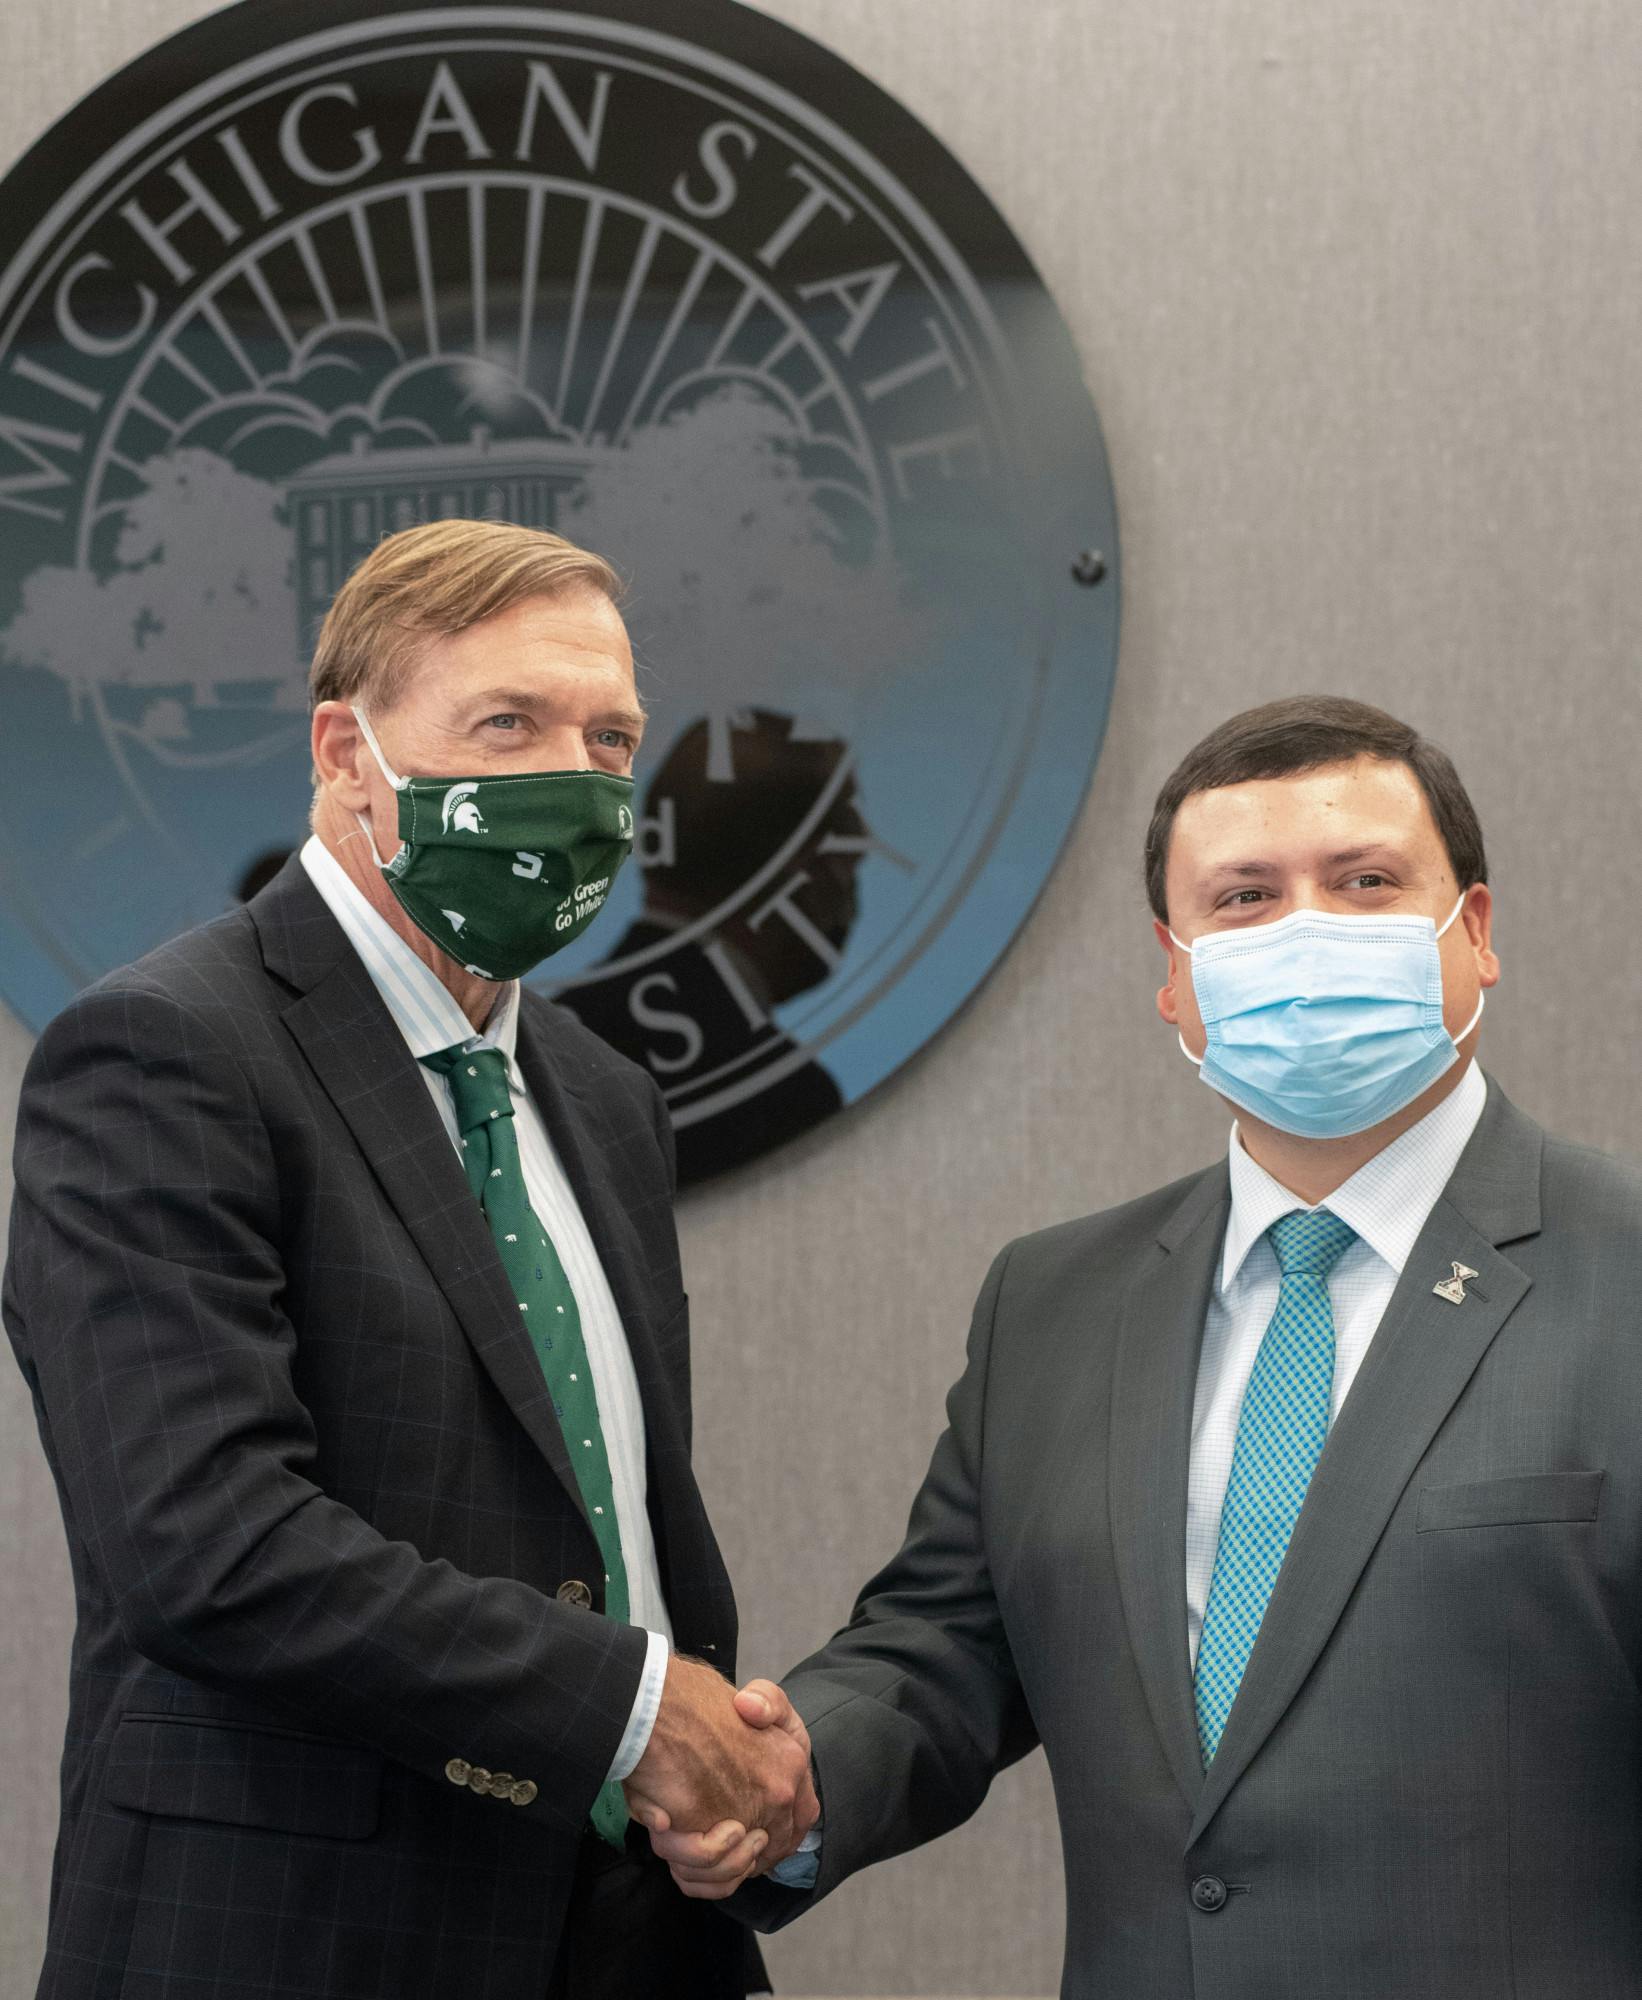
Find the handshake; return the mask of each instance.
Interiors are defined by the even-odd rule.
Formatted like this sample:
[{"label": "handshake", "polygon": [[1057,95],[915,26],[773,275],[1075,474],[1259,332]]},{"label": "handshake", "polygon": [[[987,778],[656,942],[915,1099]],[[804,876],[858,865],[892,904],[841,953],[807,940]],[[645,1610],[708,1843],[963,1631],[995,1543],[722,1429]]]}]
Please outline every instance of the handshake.
[{"label": "handshake", "polygon": [[781,1688],[758,1679],[737,1693],[711,1666],[675,1655],[670,1659],[656,1724],[642,1758],[622,1784],[630,1815],[648,1830],[654,1850],[670,1867],[675,1883],[687,1896],[720,1900],[794,1853],[820,1814],[812,1777],[808,1733]]}]

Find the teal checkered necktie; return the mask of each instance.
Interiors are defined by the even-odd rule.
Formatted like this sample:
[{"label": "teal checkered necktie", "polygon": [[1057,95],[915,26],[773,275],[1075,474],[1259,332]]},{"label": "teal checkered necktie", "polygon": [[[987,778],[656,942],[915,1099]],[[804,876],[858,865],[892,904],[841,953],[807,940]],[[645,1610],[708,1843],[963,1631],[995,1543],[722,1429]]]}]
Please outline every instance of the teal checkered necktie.
[{"label": "teal checkered necktie", "polygon": [[[521,1161],[505,1055],[495,1048],[457,1046],[420,1059],[450,1084],[468,1183],[480,1201],[552,1399],[605,1567],[605,1616],[624,1621],[628,1618],[629,1597],[609,1462],[575,1296],[557,1253],[529,1203]],[[590,1814],[594,1829],[613,1846],[624,1847],[628,1816],[620,1784],[609,1781],[601,1788]]]},{"label": "teal checkered necktie", "polygon": [[1330,1424],[1336,1335],[1326,1280],[1357,1233],[1326,1209],[1285,1215],[1267,1231],[1282,1272],[1278,1300],[1259,1347],[1242,1404],[1196,1665],[1195,1694],[1201,1754],[1206,1769],[1215,1755]]}]

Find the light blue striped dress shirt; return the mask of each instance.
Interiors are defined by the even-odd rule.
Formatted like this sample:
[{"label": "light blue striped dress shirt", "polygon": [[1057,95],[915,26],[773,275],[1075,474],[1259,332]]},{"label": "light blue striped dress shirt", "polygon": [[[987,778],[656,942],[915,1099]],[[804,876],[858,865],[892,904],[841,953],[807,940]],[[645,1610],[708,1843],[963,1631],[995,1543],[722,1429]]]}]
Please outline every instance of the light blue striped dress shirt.
[{"label": "light blue striped dress shirt", "polygon": [[[502,985],[483,1032],[478,1035],[454,997],[368,900],[317,836],[310,836],[300,852],[301,864],[353,945],[415,1059],[455,1045],[497,1048],[505,1057],[529,1202],[554,1243],[576,1297],[609,1457],[622,1547],[628,1577],[630,1620],[650,1633],[644,1673],[629,1723],[608,1775],[616,1781],[629,1775],[648,1745],[658,1711],[673,1637],[648,1513],[645,1424],[637,1380],[618,1309],[569,1181],[515,1060],[519,999],[518,981]],[[424,1067],[420,1072],[456,1151],[459,1139],[448,1082]]]}]

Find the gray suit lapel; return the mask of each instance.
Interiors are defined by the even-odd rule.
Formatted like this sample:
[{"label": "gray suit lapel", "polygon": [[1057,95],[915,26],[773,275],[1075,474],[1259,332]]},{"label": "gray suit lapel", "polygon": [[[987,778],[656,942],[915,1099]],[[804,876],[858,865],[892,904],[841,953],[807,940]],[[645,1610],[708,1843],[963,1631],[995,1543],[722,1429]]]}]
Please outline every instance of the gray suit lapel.
[{"label": "gray suit lapel", "polygon": [[[1204,1782],[1190,1839],[1195,1842],[1288,1708],[1324,1648],[1411,1476],[1500,1329],[1528,1289],[1530,1279],[1498,1246],[1538,1232],[1541,1133],[1492,1086],[1485,1114],[1417,1242],[1318,1464],[1217,1753]],[[1462,1305],[1439,1298],[1431,1287],[1449,1276],[1455,1259],[1475,1270]]]},{"label": "gray suit lapel", "polygon": [[1117,1572],[1125,1617],[1157,1733],[1187,1804],[1194,1806],[1203,1785],[1187,1645],[1185,1545],[1191,1423],[1201,1343],[1229,1207],[1229,1177],[1223,1164],[1202,1175],[1145,1252],[1142,1267],[1125,1298],[1111,1410],[1109,1503]]}]

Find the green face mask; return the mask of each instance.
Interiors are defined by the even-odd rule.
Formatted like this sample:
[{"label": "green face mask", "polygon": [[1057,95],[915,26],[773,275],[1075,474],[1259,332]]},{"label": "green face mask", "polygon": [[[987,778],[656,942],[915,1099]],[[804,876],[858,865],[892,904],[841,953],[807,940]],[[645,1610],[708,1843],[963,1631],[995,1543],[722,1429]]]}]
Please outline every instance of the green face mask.
[{"label": "green face mask", "polygon": [[417,927],[472,975],[499,982],[518,977],[578,937],[605,903],[616,873],[633,848],[633,780],[599,771],[550,771],[462,779],[398,776],[387,763],[368,720],[356,707],[353,712],[385,777],[398,793],[398,831],[403,846],[383,864],[366,820],[360,822],[391,891]]}]

